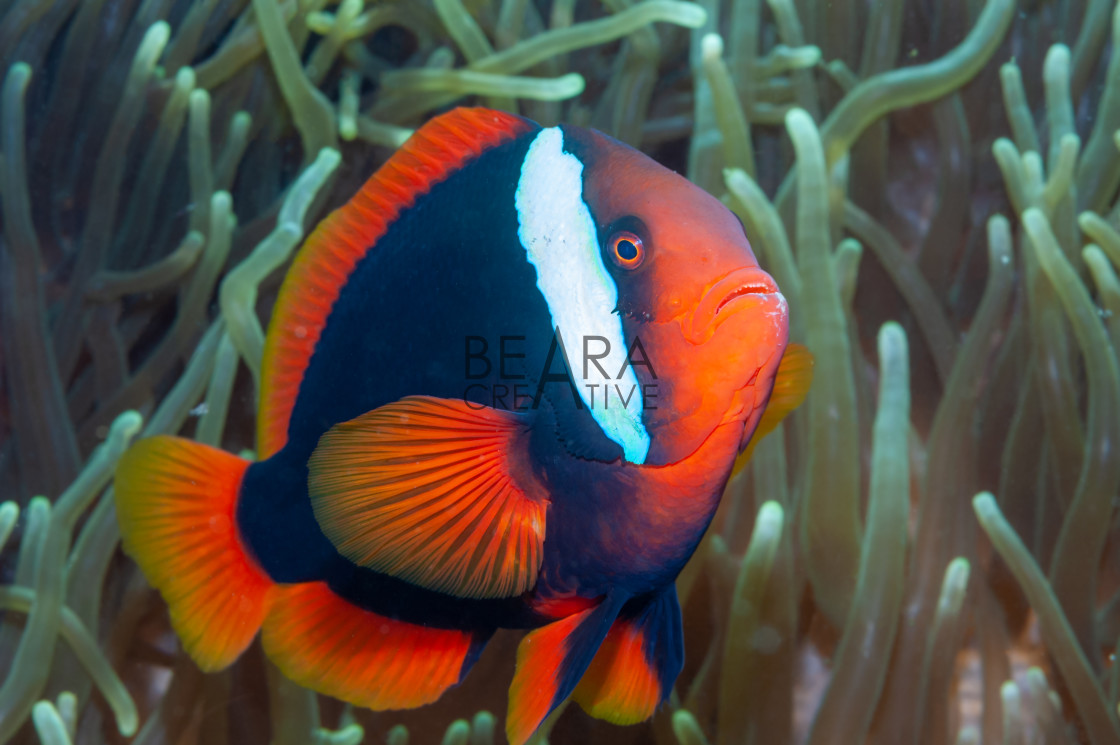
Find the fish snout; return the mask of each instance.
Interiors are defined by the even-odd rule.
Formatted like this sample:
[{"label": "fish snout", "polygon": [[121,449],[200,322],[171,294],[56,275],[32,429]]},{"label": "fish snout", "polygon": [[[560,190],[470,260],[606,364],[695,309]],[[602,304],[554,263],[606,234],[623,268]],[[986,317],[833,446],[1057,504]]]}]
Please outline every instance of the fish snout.
[{"label": "fish snout", "polygon": [[770,275],[758,267],[745,267],[734,271],[717,282],[707,290],[694,311],[684,324],[685,335],[692,343],[699,344],[710,339],[720,324],[740,312],[751,309],[762,310],[765,314],[784,313],[786,305],[776,283]]}]

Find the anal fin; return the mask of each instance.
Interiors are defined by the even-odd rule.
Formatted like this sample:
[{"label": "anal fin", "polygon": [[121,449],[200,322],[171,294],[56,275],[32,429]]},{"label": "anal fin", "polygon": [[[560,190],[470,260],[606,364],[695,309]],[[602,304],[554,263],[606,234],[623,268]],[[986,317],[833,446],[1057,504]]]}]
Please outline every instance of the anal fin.
[{"label": "anal fin", "polygon": [[518,648],[516,670],[510,689],[506,731],[510,745],[524,745],[544,720],[576,687],[607,634],[622,605],[620,601],[608,597],[602,602],[530,632],[522,640]]},{"label": "anal fin", "polygon": [[285,675],[303,686],[365,708],[381,710],[414,708],[437,700],[444,691],[461,681],[490,635],[477,632],[426,627],[382,616],[355,606],[333,592],[324,582],[274,586],[261,636],[265,652]]},{"label": "anal fin", "polygon": [[626,606],[611,628],[579,684],[571,697],[591,716],[621,725],[634,724],[649,718],[663,701],[667,699],[682,668],[684,657],[681,613],[675,588],[671,585],[652,598],[640,602],[635,600]]}]

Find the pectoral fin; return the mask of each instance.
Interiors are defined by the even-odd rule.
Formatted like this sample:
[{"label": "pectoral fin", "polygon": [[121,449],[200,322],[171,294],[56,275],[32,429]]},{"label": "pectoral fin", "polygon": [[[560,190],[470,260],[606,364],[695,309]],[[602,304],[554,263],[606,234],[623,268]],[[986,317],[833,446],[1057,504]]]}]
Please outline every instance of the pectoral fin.
[{"label": "pectoral fin", "polygon": [[756,444],[772,431],[793,411],[803,403],[809,391],[813,376],[814,358],[806,346],[794,343],[787,346],[779,365],[771,395],[763,415],[742,452],[736,460],[734,468],[735,473],[742,469],[750,459]]},{"label": "pectoral fin", "polygon": [[466,598],[496,598],[516,596],[534,587],[542,558],[547,501],[529,493],[517,482],[525,480],[524,451],[527,427],[522,415],[456,400],[410,396],[333,427],[322,437],[309,462],[309,490],[314,514],[322,530],[341,553],[355,563],[435,591]]}]

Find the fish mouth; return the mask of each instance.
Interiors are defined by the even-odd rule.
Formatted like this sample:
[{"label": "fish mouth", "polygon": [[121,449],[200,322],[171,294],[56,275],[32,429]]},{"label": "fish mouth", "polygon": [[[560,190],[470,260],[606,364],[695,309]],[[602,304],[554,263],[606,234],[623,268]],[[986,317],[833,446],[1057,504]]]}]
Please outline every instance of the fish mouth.
[{"label": "fish mouth", "polygon": [[782,297],[774,279],[759,267],[744,267],[734,271],[718,281],[706,291],[685,329],[687,338],[694,343],[702,343],[712,336],[721,323],[743,309],[759,306],[761,298],[763,303]]}]

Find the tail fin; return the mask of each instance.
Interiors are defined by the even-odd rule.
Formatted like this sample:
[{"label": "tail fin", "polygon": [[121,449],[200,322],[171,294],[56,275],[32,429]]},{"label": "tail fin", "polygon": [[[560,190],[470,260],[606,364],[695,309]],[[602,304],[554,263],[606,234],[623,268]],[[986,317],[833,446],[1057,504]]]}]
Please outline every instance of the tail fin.
[{"label": "tail fin", "polygon": [[247,553],[238,536],[235,509],[242,478],[250,462],[220,450],[177,437],[159,436],[137,442],[121,459],[115,477],[116,506],[125,551],[136,561],[152,585],[159,589],[169,607],[172,625],[187,651],[203,671],[219,670],[231,664],[252,641],[265,616],[265,597],[272,582]]}]

